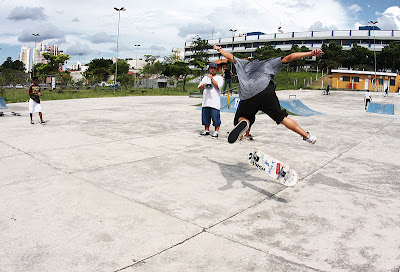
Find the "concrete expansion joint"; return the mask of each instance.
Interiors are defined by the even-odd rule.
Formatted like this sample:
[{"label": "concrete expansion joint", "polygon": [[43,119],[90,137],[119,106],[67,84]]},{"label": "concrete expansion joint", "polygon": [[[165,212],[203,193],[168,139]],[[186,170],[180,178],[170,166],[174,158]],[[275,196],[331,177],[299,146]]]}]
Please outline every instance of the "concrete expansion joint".
[{"label": "concrete expansion joint", "polygon": [[145,264],[147,260],[148,260],[159,255],[172,249],[183,244],[192,239],[205,232],[205,231],[204,227],[201,231],[187,238],[182,241],[171,246],[152,255],[147,257],[140,260],[132,260],[135,262],[132,264],[127,266],[120,269],[113,271],[116,272],[122,271],[124,270],[135,266],[141,264]]},{"label": "concrete expansion joint", "polygon": [[301,266],[305,268],[310,271],[323,272],[323,270],[321,270],[305,265],[304,264],[292,261],[285,258],[268,252],[258,248],[241,242],[215,233],[209,232],[207,230],[207,233],[209,233],[220,238],[225,239],[233,243],[238,244],[244,247],[249,248],[256,251],[260,252],[269,256],[272,256],[273,258],[282,260],[282,263],[289,263],[293,264],[297,266]]},{"label": "concrete expansion joint", "polygon": [[305,176],[299,179],[299,182],[307,178],[308,177],[313,175],[330,164],[334,161],[336,160],[346,153],[357,147],[364,142],[377,134],[385,128],[390,125],[396,120],[394,118],[393,120],[384,125],[370,135],[363,139],[361,141],[345,150],[340,153],[332,159],[317,169],[313,171]]}]

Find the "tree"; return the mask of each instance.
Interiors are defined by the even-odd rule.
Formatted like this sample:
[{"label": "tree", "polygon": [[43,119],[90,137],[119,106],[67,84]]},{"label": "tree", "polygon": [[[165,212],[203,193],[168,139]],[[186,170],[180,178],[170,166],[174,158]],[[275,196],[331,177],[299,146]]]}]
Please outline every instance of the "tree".
[{"label": "tree", "polygon": [[[296,71],[298,67],[302,67],[305,66],[306,62],[306,59],[312,57],[308,57],[306,58],[302,58],[300,59],[294,60],[290,62],[288,64],[291,69],[296,69]],[[310,51],[307,47],[303,46],[301,48],[297,45],[293,45],[290,51],[289,50],[289,54],[299,52],[306,52]]]},{"label": "tree", "polygon": [[188,75],[192,74],[193,73],[192,69],[189,68],[187,63],[183,62],[178,62],[177,60],[177,62],[165,64],[162,74],[168,77],[172,77],[172,76],[177,78],[182,76],[183,78],[183,91],[185,92],[186,79]]},{"label": "tree", "polygon": [[377,65],[379,69],[388,68],[389,68],[393,71],[400,71],[400,44],[396,42],[392,42],[388,45],[390,46],[386,46],[382,49],[381,53],[377,54]]},{"label": "tree", "polygon": [[135,81],[135,77],[131,74],[125,73],[127,74],[123,74],[117,77],[117,81],[124,87],[127,88],[133,85]]},{"label": "tree", "polygon": [[373,69],[374,65],[374,56],[373,52],[366,48],[358,45],[357,44],[353,44],[352,48],[349,50],[343,52],[343,61],[342,65],[345,67],[349,68],[354,67],[354,68],[363,67],[363,68],[368,67],[367,69]]},{"label": "tree", "polygon": [[341,66],[343,59],[343,50],[341,45],[337,45],[334,41],[330,41],[329,44],[323,44],[321,48],[324,53],[321,56],[317,57],[317,64],[321,65],[321,69],[328,68],[329,70],[334,69],[335,69]]},{"label": "tree", "polygon": [[49,62],[46,64],[48,66],[50,71],[56,73],[61,73],[62,67],[66,62],[66,61],[70,59],[70,56],[66,54],[53,55],[51,52],[44,52],[42,55],[44,59],[45,59]]},{"label": "tree", "polygon": [[4,63],[0,66],[0,81],[2,86],[6,85],[15,84],[21,84],[27,81],[24,65],[21,61],[17,60],[13,62],[11,57],[8,57]]},{"label": "tree", "polygon": [[146,64],[141,70],[141,73],[147,77],[153,75],[157,74],[161,74],[164,69],[164,67],[162,63],[157,60],[158,56],[146,55],[144,55]]},{"label": "tree", "polygon": [[[129,71],[129,65],[126,61],[122,59],[118,59],[117,76],[117,80],[118,78],[118,77],[127,74]],[[110,67],[110,74],[115,74],[116,64],[117,63],[113,63]]]},{"label": "tree", "polygon": [[262,47],[258,48],[257,48],[255,52],[254,51],[253,59],[262,60],[270,59],[271,58],[283,56],[285,54],[280,50],[282,49],[276,49],[271,45],[267,43]]},{"label": "tree", "polygon": [[190,48],[193,53],[192,55],[192,59],[190,60],[190,64],[191,64],[197,68],[202,70],[206,68],[209,62],[209,58],[207,52],[207,50],[212,48],[212,47],[207,41],[202,39],[198,36],[196,36],[193,40],[191,44]]},{"label": "tree", "polygon": [[8,57],[0,67],[0,70],[11,70],[23,72],[25,71],[24,63],[18,60],[14,61],[13,62],[11,57]]},{"label": "tree", "polygon": [[103,81],[107,81],[108,78],[110,74],[110,67],[113,63],[111,59],[97,58],[92,60],[91,60],[88,65],[88,69],[84,72],[84,77],[89,80],[89,81],[98,83],[99,82]]}]

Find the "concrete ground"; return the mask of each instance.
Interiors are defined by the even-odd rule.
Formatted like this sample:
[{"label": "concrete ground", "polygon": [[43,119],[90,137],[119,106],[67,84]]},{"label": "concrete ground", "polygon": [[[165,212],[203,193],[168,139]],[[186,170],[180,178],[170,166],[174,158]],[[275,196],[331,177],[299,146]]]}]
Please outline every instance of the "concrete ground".
[{"label": "concrete ground", "polygon": [[[232,127],[233,113],[222,113],[222,125],[219,139],[198,136],[201,129],[200,112],[194,105],[201,103],[201,99],[184,97],[130,97],[52,101],[42,101],[44,118],[49,121],[47,125],[40,125],[35,114],[36,125],[30,125],[27,103],[9,104],[5,115],[0,120],[0,271],[266,271],[398,271],[400,266],[400,151],[399,94],[392,94],[387,99],[381,94],[372,93],[373,102],[395,103],[395,115],[366,114],[363,103],[363,93],[334,91],[329,97],[317,91],[282,91],[277,94],[282,100],[293,94],[310,108],[324,114],[310,117],[293,116],[302,127],[319,137],[316,145],[310,145],[283,126],[278,126],[265,115],[258,115],[252,133],[256,139],[252,142],[227,143],[227,133]],[[247,164],[247,155],[252,148],[257,148],[287,163],[300,173],[300,182],[293,188],[286,188],[268,179],[264,173]],[[11,116],[11,111],[20,112],[22,116]]]}]

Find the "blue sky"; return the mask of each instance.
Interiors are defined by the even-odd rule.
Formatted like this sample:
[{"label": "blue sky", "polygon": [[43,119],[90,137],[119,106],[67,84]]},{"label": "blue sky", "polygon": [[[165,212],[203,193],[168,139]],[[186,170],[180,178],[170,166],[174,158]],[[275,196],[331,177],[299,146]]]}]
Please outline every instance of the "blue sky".
[{"label": "blue sky", "polygon": [[[130,0],[74,0],[64,1],[42,0],[0,0],[0,53],[0,65],[9,56],[16,60],[22,44],[33,48],[34,42],[33,32],[41,35],[38,40],[48,45],[56,45],[71,57],[69,64],[74,63],[80,58],[83,63],[95,58],[103,57],[108,58],[115,56],[118,14],[113,7],[125,7],[127,11],[121,12],[119,48],[119,58],[134,58],[149,54],[163,57],[169,55],[174,47],[182,48],[185,42],[190,42],[196,34],[206,39],[230,36],[229,28],[236,28],[240,34],[255,30],[270,33],[277,32],[278,26],[282,26],[283,32],[336,29],[355,29],[371,20],[378,20],[380,28],[400,30],[400,0],[381,0],[377,1],[345,0],[205,0],[192,2],[173,0],[134,1]],[[135,44],[141,45],[136,52]],[[83,53],[79,58],[78,53]]]}]

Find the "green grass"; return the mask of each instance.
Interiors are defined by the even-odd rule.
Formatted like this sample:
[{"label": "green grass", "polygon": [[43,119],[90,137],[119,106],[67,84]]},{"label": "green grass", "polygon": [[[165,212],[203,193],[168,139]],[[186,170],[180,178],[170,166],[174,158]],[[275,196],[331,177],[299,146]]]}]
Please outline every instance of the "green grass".
[{"label": "green grass", "polygon": [[[112,87],[98,87],[87,89],[83,86],[78,90],[69,88],[65,89],[60,94],[58,89],[54,91],[46,90],[42,90],[43,95],[40,99],[44,101],[49,100],[76,99],[85,98],[113,97],[132,96],[157,96],[164,95],[187,96],[191,93],[200,91],[197,89],[198,83],[187,83],[185,92],[183,92],[182,87],[183,83],[180,82],[177,88],[150,89],[138,88],[118,89],[115,94]],[[277,90],[293,89],[297,89],[301,88],[306,89],[310,89],[306,86],[304,86],[304,77],[307,81],[311,76],[315,76],[315,74],[310,72],[293,72],[281,71],[274,79],[277,85]],[[8,103],[25,102],[29,100],[28,89],[5,89],[3,95],[5,102]],[[238,83],[233,83],[232,87],[238,86]],[[297,85],[294,85],[294,79],[297,79]]]},{"label": "green grass", "polygon": [[[197,91],[197,84],[192,84],[188,83],[186,87],[186,91],[182,92],[182,87],[172,88],[149,89],[139,88],[118,89],[115,93],[113,88],[102,87],[86,89],[87,88],[73,89],[70,88],[64,89],[61,94],[59,88],[53,91],[49,90],[42,90],[41,101],[52,100],[73,99],[88,98],[111,97],[136,96],[156,96],[165,95],[188,96],[190,92],[194,92]],[[28,90],[24,89],[5,89],[3,96],[6,103],[27,102],[29,98]]]}]

